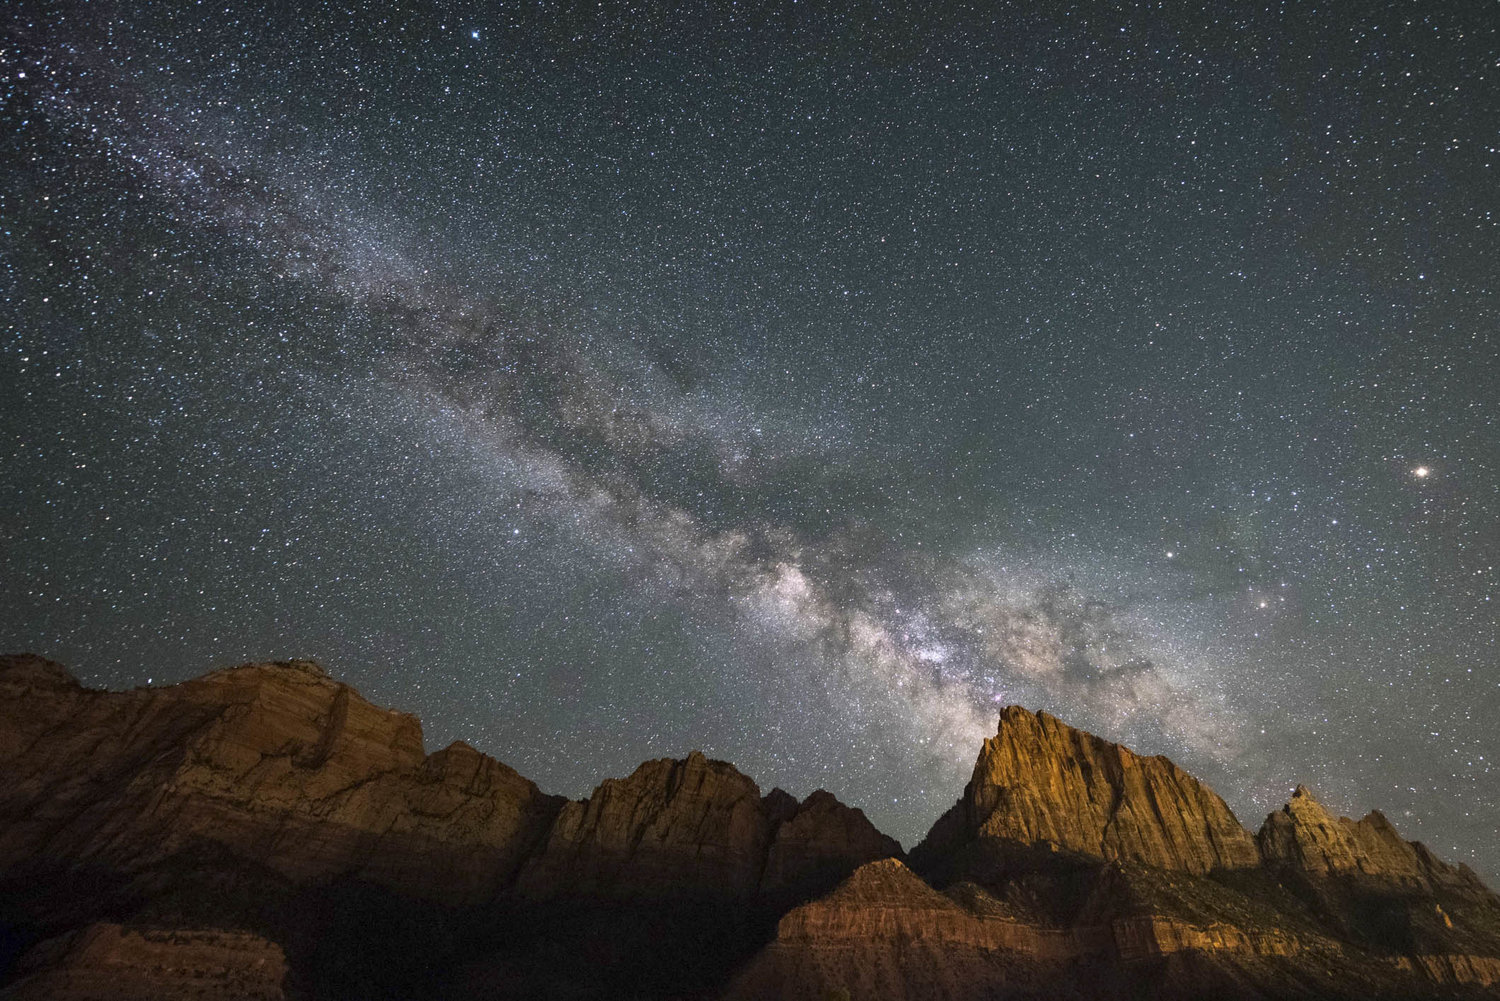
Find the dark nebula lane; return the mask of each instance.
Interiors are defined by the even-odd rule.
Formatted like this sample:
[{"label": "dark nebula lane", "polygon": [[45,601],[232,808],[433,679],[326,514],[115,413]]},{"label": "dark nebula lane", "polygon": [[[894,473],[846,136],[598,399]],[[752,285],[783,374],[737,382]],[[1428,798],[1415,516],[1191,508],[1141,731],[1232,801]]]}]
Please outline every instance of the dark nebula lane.
[{"label": "dark nebula lane", "polygon": [[1500,872],[1500,630],[1494,598],[1500,554],[1500,314],[1496,27],[1461,11],[1116,10],[1090,4],[880,15],[844,5],[597,9],[313,4],[295,14],[237,6],[33,4],[8,11],[0,55],[0,459],[0,649],[36,650],[104,687],[167,683],[239,660],[311,655],[376,700],[418,713],[433,745],[460,736],[557,792],[575,796],[646,758],[701,749],[800,796],[826,786],[910,847],[957,795],[1001,705],[1018,702],[1181,763],[1219,788],[1250,827],[1304,781],[1345,813],[1381,807],[1403,832],[1494,880]]}]

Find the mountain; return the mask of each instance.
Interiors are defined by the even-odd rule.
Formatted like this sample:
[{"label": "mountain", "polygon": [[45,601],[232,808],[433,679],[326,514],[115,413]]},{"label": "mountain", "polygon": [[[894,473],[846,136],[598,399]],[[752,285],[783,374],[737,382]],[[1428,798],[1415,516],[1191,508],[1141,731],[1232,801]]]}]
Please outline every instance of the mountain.
[{"label": "mountain", "polygon": [[459,742],[427,756],[419,722],[409,715],[378,708],[307,660],[251,665],[214,672],[180,685],[116,693],[85,690],[58,665],[35,658],[8,658],[0,667],[0,758],[9,779],[0,790],[0,867],[61,860],[135,874],[195,848],[208,846],[300,885],[340,876],[451,904],[475,903],[490,898],[545,835],[565,801],[544,795],[518,773]]},{"label": "mountain", "polygon": [[1119,861],[1197,873],[1257,866],[1261,860],[1255,842],[1218,795],[1164,757],[1141,757],[1125,747],[1067,726],[1051,715],[1011,706],[1003,709],[997,734],[983,743],[972,777],[962,797],[914,852],[914,859],[938,856],[964,842],[980,838],[1046,845]]},{"label": "mountain", "polygon": [[605,780],[587,800],[563,805],[547,839],[521,870],[514,892],[526,898],[576,897],[637,899],[688,895],[745,902],[764,896],[802,896],[831,887],[849,872],[849,859],[865,860],[900,854],[900,844],[878,832],[863,815],[821,789],[800,803],[778,788],[763,797],[755,783],[728,764],[693,751],[684,761],[662,759],[643,763],[629,778]]},{"label": "mountain", "polygon": [[911,853],[910,868],[893,859],[864,865],[833,893],[794,909],[780,920],[775,940],[740,971],[728,993],[734,999],[855,997],[899,1001],[945,998],[1352,998],[1500,997],[1500,901],[1467,868],[1447,866],[1419,843],[1405,842],[1378,812],[1358,822],[1331,816],[1303,787],[1252,836],[1214,792],[1163,757],[1146,757],[1039,713],[1012,706],[1001,712],[996,735],[984,742],[964,794]]},{"label": "mountain", "polygon": [[1453,868],[1441,862],[1423,844],[1404,841],[1383,814],[1374,810],[1358,822],[1331,815],[1307,788],[1298,785],[1286,807],[1268,816],[1256,839],[1266,864],[1282,865],[1322,876],[1366,875],[1429,888],[1441,885],[1479,887],[1477,877],[1465,867]]},{"label": "mountain", "polygon": [[1006,707],[961,797],[908,858],[859,811],[821,789],[800,801],[701,754],[649,761],[577,802],[546,794],[512,769],[459,742],[429,755],[414,717],[375,706],[308,660],[242,665],[171,686],[114,693],[83,688],[61,665],[27,655],[0,658],[0,999],[132,998],[860,998],[890,1001],[949,998],[1500,998],[1500,901],[1465,867],[1447,865],[1375,812],[1358,821],[1333,816],[1303,787],[1252,836],[1214,792],[1163,757],[1145,757],[1044,714]]},{"label": "mountain", "polygon": [[[861,863],[901,851],[859,812],[820,790],[800,803],[779,789],[762,796],[752,779],[695,751],[684,761],[648,761],[627,779],[607,779],[582,803],[544,794],[515,771],[460,742],[428,755],[415,717],[377,707],[309,661],[248,664],[168,687],[109,692],[83,689],[61,665],[31,656],[0,657],[0,772],[0,963],[33,945],[18,973],[53,957],[30,981],[57,997],[56,969],[72,967],[84,983],[101,963],[117,973],[136,958],[155,968],[177,941],[185,955],[225,927],[254,936],[290,964],[286,982],[294,995],[401,995],[485,978],[533,984],[520,992],[531,996],[565,981],[601,991],[653,978],[612,955],[625,943],[661,961],[663,990],[685,983],[704,988],[767,937],[779,912],[835,885]],[[238,983],[232,951],[223,951],[227,973],[206,982]],[[596,970],[570,968],[578,955],[601,957]],[[565,954],[564,974],[532,959]],[[680,942],[677,953],[651,946],[664,936]]]}]

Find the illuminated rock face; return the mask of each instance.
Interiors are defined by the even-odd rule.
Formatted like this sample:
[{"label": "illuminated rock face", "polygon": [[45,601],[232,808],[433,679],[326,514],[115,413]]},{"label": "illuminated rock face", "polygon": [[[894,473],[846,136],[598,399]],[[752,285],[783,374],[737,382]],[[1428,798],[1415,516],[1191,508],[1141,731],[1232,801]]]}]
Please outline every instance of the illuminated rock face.
[{"label": "illuminated rock face", "polygon": [[1381,812],[1373,811],[1358,821],[1332,815],[1304,786],[1298,786],[1286,806],[1268,816],[1256,839],[1265,862],[1293,867],[1321,876],[1364,875],[1424,886],[1439,884],[1478,884],[1477,878],[1468,870],[1443,864],[1422,843],[1405,841]]},{"label": "illuminated rock face", "polygon": [[1125,747],[1068,726],[1052,716],[1011,705],[1001,713],[997,734],[984,742],[963,798],[938,824],[918,855],[943,843],[949,848],[968,839],[993,839],[1045,845],[1090,856],[1198,873],[1258,866],[1260,859],[1254,840],[1218,795],[1164,757],[1142,757]]},{"label": "illuminated rock face", "polygon": [[[1130,968],[1182,953],[1206,954],[1258,963],[1300,956],[1308,949],[1334,946],[1326,938],[1311,943],[1281,932],[1245,930],[1225,923],[1197,923],[1159,915],[1137,914],[1058,927],[1025,916],[973,884],[960,884],[941,894],[894,858],[864,865],[831,894],[792,910],[780,920],[775,941],[741,971],[727,993],[735,1001],[767,997],[815,999],[841,995],[908,1001],[1023,995],[1044,984],[1052,996],[1073,997],[1128,982]],[[1077,979],[1078,970],[1089,971],[1086,979]]]}]

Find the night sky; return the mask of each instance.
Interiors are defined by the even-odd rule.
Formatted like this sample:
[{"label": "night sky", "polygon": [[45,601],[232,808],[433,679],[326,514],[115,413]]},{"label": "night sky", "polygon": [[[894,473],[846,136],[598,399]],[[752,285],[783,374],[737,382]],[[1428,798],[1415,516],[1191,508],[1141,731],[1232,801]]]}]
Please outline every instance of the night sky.
[{"label": "night sky", "polygon": [[702,750],[800,796],[825,786],[910,847],[959,793],[1001,704],[1019,703],[1180,763],[1218,789],[1252,830],[1303,781],[1346,814],[1381,807],[1405,835],[1500,878],[1500,141],[1500,21],[1489,4],[1185,5],[922,5],[924,12],[818,3],[381,5],[220,3],[9,4],[0,68],[0,650],[44,653],[96,686],[162,685],[245,660],[311,656],[376,702],[419,714],[431,750],[461,737],[555,792],[577,797],[648,758]]}]

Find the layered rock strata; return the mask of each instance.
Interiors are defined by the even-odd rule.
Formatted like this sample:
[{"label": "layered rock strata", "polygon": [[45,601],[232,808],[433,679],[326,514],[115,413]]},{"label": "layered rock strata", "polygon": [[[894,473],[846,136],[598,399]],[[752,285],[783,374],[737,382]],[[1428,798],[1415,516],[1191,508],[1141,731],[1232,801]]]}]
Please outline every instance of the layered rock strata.
[{"label": "layered rock strata", "polygon": [[376,707],[308,661],[264,663],[218,671],[179,685],[117,693],[85,690],[59,666],[36,658],[6,658],[0,666],[0,763],[8,779],[0,789],[0,870],[35,859],[136,870],[208,843],[298,883],[338,877],[364,879],[416,896],[457,904],[483,901],[499,890],[546,832],[564,800],[545,795],[513,770],[459,742],[427,756],[416,718]]},{"label": "layered rock strata", "polygon": [[1357,822],[1331,816],[1303,789],[1252,838],[1218,795],[1164,758],[1142,756],[1041,714],[1010,706],[1000,715],[996,736],[984,743],[964,795],[912,854],[913,864],[944,890],[941,894],[893,860],[865,866],[833,894],[793,910],[780,921],[776,939],[737,979],[733,996],[823,997],[848,995],[896,999],[1030,996],[1093,997],[1143,990],[1179,997],[1436,997],[1489,986],[1500,958],[1500,902],[1463,868],[1445,866],[1419,844],[1405,842],[1378,813]]},{"label": "layered rock strata", "polygon": [[364,992],[374,985],[359,968],[395,956],[412,990],[447,977],[440,966],[508,951],[555,951],[565,943],[625,970],[618,944],[665,934],[694,936],[698,944],[660,953],[707,984],[754,948],[782,909],[829,889],[863,862],[901,852],[860,813],[821,790],[800,802],[779,789],[762,796],[756,784],[731,766],[702,756],[646,762],[629,778],[606,780],[583,802],[545,795],[511,769],[460,742],[427,755],[417,719],[373,705],[307,660],[254,664],[218,671],[178,685],[122,692],[88,691],[56,663],[21,655],[0,659],[0,885],[0,962],[11,938],[26,942],[106,917],[156,929],[206,919],[271,935],[299,962],[318,968],[334,993]]},{"label": "layered rock strata", "polygon": [[1057,928],[1019,917],[1013,909],[973,884],[960,884],[940,894],[895,858],[864,865],[831,894],[790,911],[778,924],[776,939],[739,973],[726,996],[733,1001],[770,997],[789,998],[866,997],[912,1001],[916,999],[1021,996],[1044,986],[1064,998],[1089,991],[1086,982],[1073,982],[1078,970],[1116,970],[1189,952],[1242,957],[1254,962],[1301,956],[1310,947],[1324,954],[1338,947],[1324,938],[1309,944],[1279,931],[1250,931],[1224,923],[1199,924],[1153,915],[1125,916],[1099,923]]},{"label": "layered rock strata", "polygon": [[283,1001],[286,961],[280,946],[245,932],[206,930],[143,931],[126,929],[118,925],[101,922],[35,946],[18,964],[19,978],[0,994],[3,1001],[137,1001]]}]

